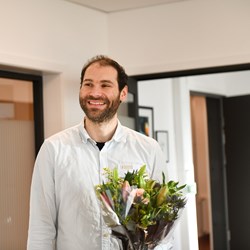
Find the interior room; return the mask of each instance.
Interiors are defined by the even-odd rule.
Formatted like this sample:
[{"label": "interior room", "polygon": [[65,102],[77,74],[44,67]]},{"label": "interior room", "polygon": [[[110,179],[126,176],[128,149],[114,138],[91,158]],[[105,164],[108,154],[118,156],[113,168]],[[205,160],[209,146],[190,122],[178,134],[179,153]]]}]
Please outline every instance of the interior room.
[{"label": "interior room", "polygon": [[[250,35],[249,31],[250,19],[250,2],[242,0],[203,1],[199,0],[154,1],[153,5],[146,1],[141,6],[127,1],[129,5],[124,5],[120,2],[118,6],[101,1],[94,7],[90,1],[45,0],[1,1],[0,25],[1,29],[0,50],[0,101],[1,153],[6,152],[0,158],[10,161],[11,167],[21,162],[22,150],[26,150],[27,158],[22,164],[27,165],[29,170],[22,176],[13,168],[7,173],[5,161],[1,160],[0,170],[1,186],[0,207],[1,214],[0,249],[26,249],[27,233],[27,221],[29,210],[29,188],[34,160],[36,153],[36,145],[26,143],[35,135],[44,139],[59,131],[79,123],[83,115],[78,102],[80,75],[83,64],[90,58],[98,54],[108,55],[121,63],[137,87],[137,106],[147,107],[146,112],[153,110],[151,137],[163,139],[161,143],[165,155],[170,177],[188,184],[188,202],[174,233],[174,250],[203,250],[199,243],[199,237],[209,236],[209,250],[249,249],[244,222],[249,224],[249,216],[245,213],[238,217],[238,224],[230,220],[237,209],[231,197],[239,190],[230,182],[234,176],[241,180],[249,177],[249,170],[239,168],[248,164],[247,158],[242,157],[248,144],[241,149],[237,159],[237,166],[241,175],[237,176],[232,172],[233,166],[220,172],[215,172],[211,165],[216,163],[219,156],[211,158],[211,154],[218,144],[210,144],[210,138],[219,138],[220,136],[210,136],[215,115],[225,98],[247,97],[250,93],[249,75],[250,65]],[[38,98],[34,93],[17,90],[22,84],[13,83],[11,79],[14,74],[19,74],[33,82],[37,82],[36,77],[41,77],[42,109],[37,113],[39,117],[33,117],[30,111],[38,107],[30,103]],[[33,135],[23,132],[19,133],[21,146],[25,140],[25,147],[12,147],[17,137],[6,123],[17,118],[19,128],[25,124],[35,129]],[[223,225],[223,242],[217,240],[214,230]],[[216,176],[223,180],[223,191],[214,190],[218,182]],[[202,120],[203,137],[193,130]],[[223,107],[232,110],[237,104],[223,103]],[[12,197],[14,190],[24,191],[16,198]],[[201,114],[202,118],[193,115],[196,107]],[[247,211],[249,205],[246,200],[241,211]],[[236,231],[240,222],[243,228],[240,233]],[[245,107],[241,111],[247,111],[248,104],[244,99]],[[249,190],[249,186],[243,181],[244,190]],[[217,109],[212,109],[213,104],[219,102]],[[16,210],[20,207],[25,210],[21,214]],[[241,132],[248,133],[240,127],[237,131]],[[23,131],[33,131],[25,126]],[[224,244],[225,248],[220,248],[218,244]],[[248,120],[243,122],[239,125],[248,124]],[[6,145],[11,142],[10,148],[11,152]],[[231,116],[229,111],[224,117]],[[196,147],[201,142],[203,147]],[[223,205],[216,201],[223,200]],[[230,127],[231,132],[236,127]],[[40,129],[37,135],[36,128]],[[6,197],[11,197],[8,202]]]}]

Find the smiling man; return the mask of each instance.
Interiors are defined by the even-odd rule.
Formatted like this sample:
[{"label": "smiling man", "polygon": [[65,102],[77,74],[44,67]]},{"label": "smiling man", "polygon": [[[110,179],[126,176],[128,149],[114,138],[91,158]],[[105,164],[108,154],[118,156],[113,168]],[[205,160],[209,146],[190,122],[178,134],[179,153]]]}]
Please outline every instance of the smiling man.
[{"label": "smiling man", "polygon": [[[101,60],[102,57],[98,57],[91,61],[90,65],[86,65],[82,72],[80,94],[80,105],[86,115],[85,122],[85,127],[90,136],[98,142],[106,142],[111,138],[117,125],[117,111],[121,102],[125,100],[128,92],[128,88],[126,84],[127,80],[127,77],[124,70],[115,63],[110,60],[106,59]],[[120,85],[118,82],[118,69],[119,71],[119,79]],[[117,71],[115,67],[117,67]]]},{"label": "smiling man", "polygon": [[101,65],[100,63],[96,62],[88,67],[85,72],[84,77],[82,80],[80,94],[80,104],[88,119],[95,123],[102,123],[109,120],[113,119],[118,109],[119,105],[121,101],[125,100],[127,93],[127,88],[126,84],[120,92],[119,87],[117,79],[117,71],[113,67]]},{"label": "smiling man", "polygon": [[120,176],[128,171],[138,170],[144,163],[151,178],[161,180],[162,171],[166,172],[166,164],[159,144],[153,139],[121,125],[117,117],[117,111],[121,102],[125,101],[128,93],[127,76],[122,66],[112,59],[105,56],[98,56],[91,59],[82,69],[80,86],[79,101],[85,115],[81,123],[56,134],[45,140],[36,159],[32,180],[30,202],[30,215],[28,245],[27,250],[118,250],[119,246],[117,239],[113,238],[108,228],[103,221],[101,206],[97,199],[94,187],[104,181],[103,169],[107,167],[111,168],[118,168]]}]

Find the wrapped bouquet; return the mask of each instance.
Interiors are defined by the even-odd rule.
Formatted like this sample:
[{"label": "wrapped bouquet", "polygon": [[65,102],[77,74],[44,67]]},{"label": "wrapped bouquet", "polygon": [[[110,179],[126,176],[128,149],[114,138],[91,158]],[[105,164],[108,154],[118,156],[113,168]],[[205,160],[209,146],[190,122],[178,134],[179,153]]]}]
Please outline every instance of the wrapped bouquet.
[{"label": "wrapped bouquet", "polygon": [[168,236],[186,203],[186,199],[183,193],[184,185],[178,186],[179,182],[170,181],[166,182],[164,172],[162,175],[162,183],[148,178],[146,171],[146,164],[138,170],[131,172],[127,172],[124,177],[119,177],[117,168],[111,170],[107,168],[104,170],[107,177],[107,182],[96,186],[96,193],[101,202],[104,221],[111,229],[114,236],[118,238],[122,249],[127,250],[143,250],[152,249],[159,244],[162,240]]}]

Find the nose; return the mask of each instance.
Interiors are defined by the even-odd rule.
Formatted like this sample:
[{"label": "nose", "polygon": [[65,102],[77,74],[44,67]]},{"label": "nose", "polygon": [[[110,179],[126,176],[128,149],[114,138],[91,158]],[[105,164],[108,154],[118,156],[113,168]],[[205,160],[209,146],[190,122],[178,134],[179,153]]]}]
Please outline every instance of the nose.
[{"label": "nose", "polygon": [[96,85],[92,87],[90,92],[89,95],[95,98],[101,97],[103,94],[100,86]]}]

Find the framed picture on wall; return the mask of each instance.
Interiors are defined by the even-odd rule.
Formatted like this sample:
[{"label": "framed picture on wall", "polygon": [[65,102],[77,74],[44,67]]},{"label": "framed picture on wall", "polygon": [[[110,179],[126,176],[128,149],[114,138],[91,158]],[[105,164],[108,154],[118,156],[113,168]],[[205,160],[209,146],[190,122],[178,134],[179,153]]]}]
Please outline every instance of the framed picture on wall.
[{"label": "framed picture on wall", "polygon": [[166,158],[166,162],[169,162],[169,138],[168,131],[164,130],[158,130],[160,131],[156,131],[156,139],[158,142]]},{"label": "framed picture on wall", "polygon": [[151,107],[143,106],[139,106],[139,132],[150,137],[154,137],[154,115],[153,108]]}]

